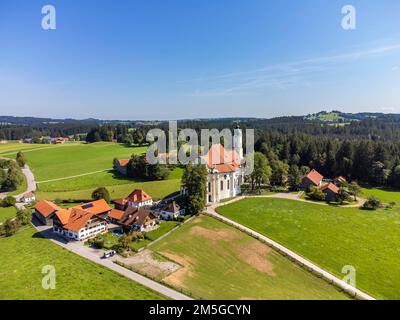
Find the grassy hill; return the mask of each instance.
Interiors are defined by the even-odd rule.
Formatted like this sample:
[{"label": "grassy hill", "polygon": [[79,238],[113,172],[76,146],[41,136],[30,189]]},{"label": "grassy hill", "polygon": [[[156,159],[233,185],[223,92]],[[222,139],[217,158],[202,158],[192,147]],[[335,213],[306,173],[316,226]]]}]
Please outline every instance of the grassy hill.
[{"label": "grassy hill", "polygon": [[178,263],[184,267],[168,276],[162,280],[174,287],[190,292],[194,297],[206,299],[348,299],[348,296],[329,284],[294,264],[288,259],[278,254],[267,246],[242,232],[210,217],[201,216],[183,226],[150,248],[158,254]]},{"label": "grassy hill", "polygon": [[[0,271],[0,299],[31,299],[35,300],[52,299],[68,300],[73,299],[79,300],[96,299],[128,299],[132,300],[149,299],[166,299],[163,296],[135,282],[70,252],[62,248],[48,240],[36,235],[34,227],[29,227],[9,238],[0,238],[0,254],[3,262]],[[46,290],[42,288],[42,268],[47,265],[55,266],[56,273],[56,290]]]},{"label": "grassy hill", "polygon": [[341,273],[343,266],[351,265],[356,268],[356,279],[358,288],[380,299],[400,299],[400,209],[389,210],[365,211],[355,208],[341,208],[325,206],[281,199],[261,199],[248,199],[219,208],[218,211],[225,216],[253,229],[275,240],[341,278],[345,275]]}]

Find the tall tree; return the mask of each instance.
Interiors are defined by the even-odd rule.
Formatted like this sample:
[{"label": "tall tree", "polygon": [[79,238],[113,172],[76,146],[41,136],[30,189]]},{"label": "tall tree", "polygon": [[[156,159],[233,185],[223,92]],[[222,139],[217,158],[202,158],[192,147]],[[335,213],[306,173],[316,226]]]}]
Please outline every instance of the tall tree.
[{"label": "tall tree", "polygon": [[196,165],[188,164],[185,169],[182,179],[182,186],[185,191],[185,198],[186,202],[187,210],[189,214],[196,214],[201,211],[204,207],[206,202],[206,191],[207,177],[208,173],[205,165]]}]

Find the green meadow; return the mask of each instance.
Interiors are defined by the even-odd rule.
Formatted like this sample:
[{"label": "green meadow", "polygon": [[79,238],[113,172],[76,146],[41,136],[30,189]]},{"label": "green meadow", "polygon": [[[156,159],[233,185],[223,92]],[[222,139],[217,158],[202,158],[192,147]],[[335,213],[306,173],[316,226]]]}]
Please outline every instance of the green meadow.
[{"label": "green meadow", "polygon": [[16,216],[16,208],[12,206],[13,207],[6,207],[8,208],[0,207],[0,223],[2,223],[7,220],[7,219],[12,218]]},{"label": "green meadow", "polygon": [[[128,147],[122,144],[115,143],[101,142],[90,144],[78,142],[79,143],[68,143],[61,145],[42,145],[13,143],[0,145],[0,156],[13,158],[19,150],[24,152],[28,163],[34,173],[38,186],[37,199],[59,199],[66,200],[70,199],[81,200],[87,200],[91,198],[91,194],[96,187],[103,186],[108,188],[113,198],[124,197],[136,188],[141,188],[156,198],[162,198],[179,190],[183,169],[177,168],[170,172],[169,181],[142,181],[127,178],[112,170],[112,163],[114,158],[127,159],[133,154],[141,154],[146,152],[147,147]],[[14,194],[21,193],[27,184],[23,184]]]},{"label": "green meadow", "polygon": [[[80,300],[96,299],[100,300],[123,299],[135,300],[150,299],[166,299],[163,296],[131,280],[68,251],[46,239],[44,239],[37,235],[34,227],[28,227],[9,238],[0,238],[0,254],[3,263],[0,272],[0,299],[23,299],[42,300],[46,299],[69,300],[73,299]],[[55,266],[56,275],[56,288],[47,290],[42,288],[42,268],[47,265]]]},{"label": "green meadow", "polygon": [[375,196],[383,202],[387,204],[391,202],[394,202],[400,205],[400,190],[391,189],[385,188],[364,188],[363,187],[361,196],[364,198],[367,198],[371,196]]},{"label": "green meadow", "polygon": [[367,211],[356,208],[344,208],[325,206],[283,199],[251,198],[218,208],[219,213],[267,236],[278,242],[341,278],[343,277],[342,268],[348,265],[354,266],[356,270],[356,282],[358,288],[379,299],[400,299],[400,209],[387,210]]},{"label": "green meadow", "polygon": [[298,266],[257,240],[245,234],[210,217],[200,216],[184,225],[163,239],[151,246],[151,250],[170,260],[174,261],[182,266],[181,269],[164,278],[164,282],[197,298],[208,299],[346,299],[350,298],[331,285]]}]

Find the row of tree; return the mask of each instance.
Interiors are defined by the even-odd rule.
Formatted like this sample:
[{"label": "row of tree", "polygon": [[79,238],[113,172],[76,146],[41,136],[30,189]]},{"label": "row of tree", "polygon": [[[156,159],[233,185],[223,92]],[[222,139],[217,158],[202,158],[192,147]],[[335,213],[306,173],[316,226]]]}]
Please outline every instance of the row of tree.
[{"label": "row of tree", "polygon": [[146,132],[140,127],[136,128],[130,128],[129,126],[120,124],[121,125],[105,125],[96,127],[91,129],[88,133],[86,137],[86,141],[90,143],[105,141],[107,142],[116,141],[120,143],[123,143],[129,146],[134,144],[139,145],[144,145],[145,141]]}]

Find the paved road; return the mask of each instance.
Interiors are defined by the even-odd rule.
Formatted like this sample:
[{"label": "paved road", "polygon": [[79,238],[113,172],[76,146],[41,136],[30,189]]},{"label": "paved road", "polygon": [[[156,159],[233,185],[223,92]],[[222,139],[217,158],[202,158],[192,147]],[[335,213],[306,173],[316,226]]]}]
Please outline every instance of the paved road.
[{"label": "paved road", "polygon": [[[340,287],[347,292],[359,299],[368,300],[374,300],[376,299],[363,292],[351,286],[345,282],[314,264],[308,260],[304,258],[287,248],[283,246],[271,239],[249,228],[242,225],[219,214],[214,210],[218,207],[226,205],[240,200],[246,197],[238,197],[233,200],[208,206],[205,211],[205,213],[211,216],[216,218],[221,221],[233,226],[253,236],[267,244],[272,247],[276,250],[288,256],[297,261],[300,265],[304,265],[313,272],[321,276],[330,282],[335,284]],[[266,197],[272,197],[270,196],[263,196]]]},{"label": "paved road", "polygon": [[82,242],[66,242],[65,239],[54,234],[49,226],[40,226],[37,221],[33,221],[34,227],[45,237],[57,244],[74,253],[112,270],[126,277],[168,297],[175,300],[192,300],[192,298],[154,281],[114,263],[112,260],[101,258],[102,252],[101,250],[95,250],[88,247],[84,246]]}]

